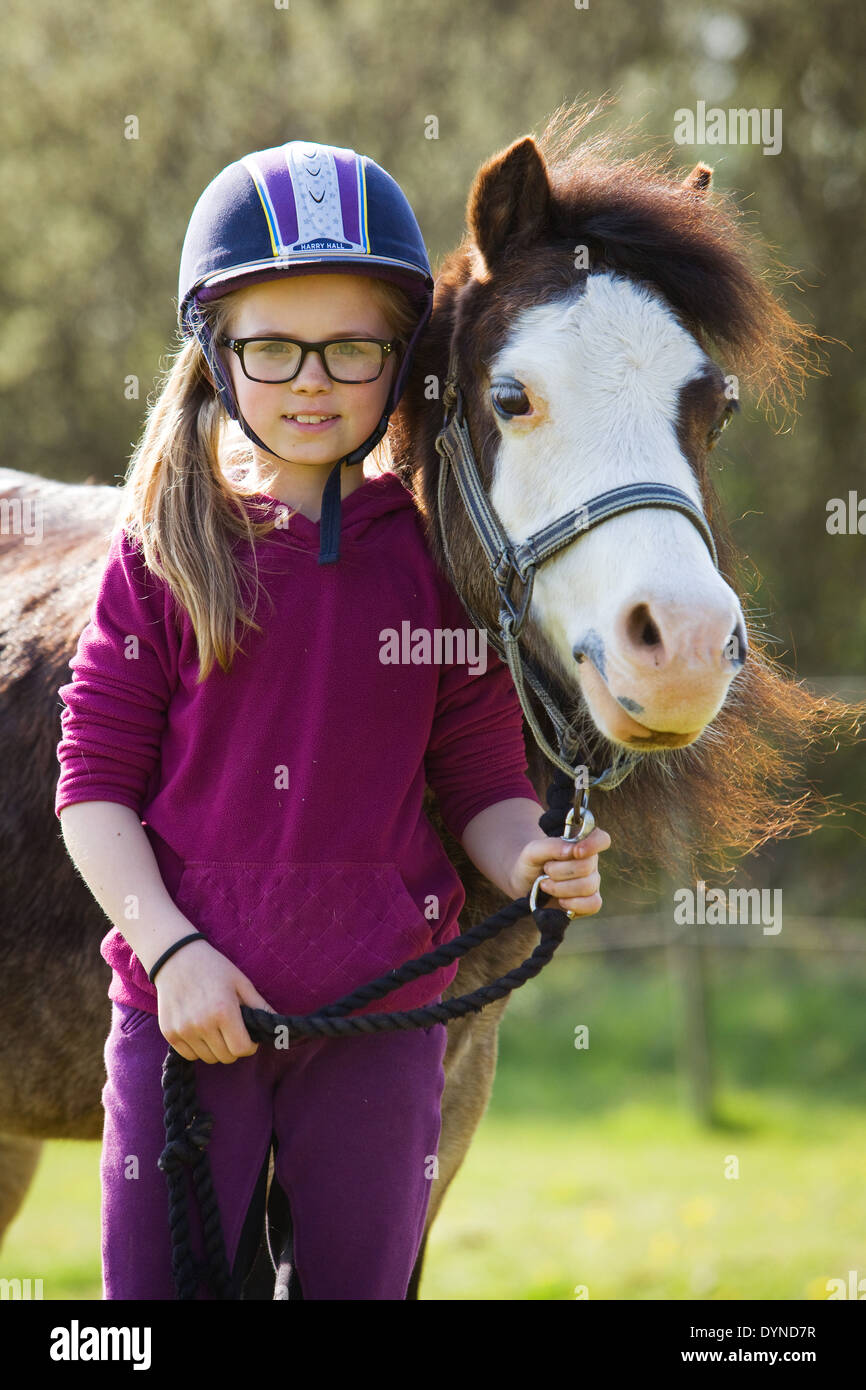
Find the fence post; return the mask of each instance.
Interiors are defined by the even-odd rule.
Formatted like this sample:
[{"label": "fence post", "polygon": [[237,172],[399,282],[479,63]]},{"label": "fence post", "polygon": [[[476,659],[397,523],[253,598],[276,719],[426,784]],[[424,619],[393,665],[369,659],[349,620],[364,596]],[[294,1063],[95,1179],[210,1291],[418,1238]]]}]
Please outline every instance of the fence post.
[{"label": "fence post", "polygon": [[675,933],[670,942],[668,952],[672,975],[679,986],[678,992],[681,1003],[681,1017],[679,1021],[679,1049],[683,1071],[687,1077],[695,1114],[702,1125],[711,1126],[716,1120],[713,1086],[713,1071],[708,1002],[708,965],[705,946],[691,927]]}]

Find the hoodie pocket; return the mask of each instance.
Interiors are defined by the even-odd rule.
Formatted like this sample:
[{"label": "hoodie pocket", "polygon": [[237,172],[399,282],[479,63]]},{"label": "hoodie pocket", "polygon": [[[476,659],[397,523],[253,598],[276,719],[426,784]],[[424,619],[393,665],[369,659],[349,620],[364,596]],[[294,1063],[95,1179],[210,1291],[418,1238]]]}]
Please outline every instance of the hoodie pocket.
[{"label": "hoodie pocket", "polygon": [[276,1012],[301,1014],[312,1012],[432,948],[432,930],[407,889],[394,863],[187,861],[175,897],[176,905],[211,944],[243,971]]},{"label": "hoodie pocket", "polygon": [[123,1035],[127,1036],[133,1033],[141,1026],[151,1020],[158,1022],[158,1017],[155,1013],[124,1004],[116,1004],[118,1012],[118,1024],[119,1030]]}]

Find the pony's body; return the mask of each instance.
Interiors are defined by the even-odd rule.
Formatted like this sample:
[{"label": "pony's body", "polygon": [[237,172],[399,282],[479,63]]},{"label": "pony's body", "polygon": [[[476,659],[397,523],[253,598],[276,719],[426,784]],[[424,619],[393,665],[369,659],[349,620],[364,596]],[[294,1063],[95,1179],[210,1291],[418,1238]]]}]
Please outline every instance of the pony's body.
[{"label": "pony's body", "polygon": [[[511,539],[518,541],[602,490],[639,480],[672,484],[702,508],[715,534],[720,568],[686,516],[650,508],[615,517],[538,568],[525,649],[567,705],[594,773],[624,747],[648,754],[620,788],[594,796],[594,809],[626,868],[722,869],[764,840],[805,827],[811,804],[789,801],[783,786],[807,744],[845,711],[831,701],[815,701],[764,658],[746,624],[737,588],[736,561],[707,471],[708,443],[731,407],[727,373],[708,356],[707,342],[721,343],[731,356],[725,367],[766,387],[795,384],[805,330],[800,330],[747,267],[747,248],[728,213],[708,208],[709,171],[700,165],[684,184],[630,162],[602,160],[595,150],[563,155],[554,122],[547,141],[559,162],[550,172],[534,140],[520,141],[482,168],[469,199],[469,237],[446,261],[437,278],[436,305],[394,427],[394,461],[428,519],[431,549],[446,569],[436,507],[441,391],[450,349],[456,349],[476,455],[488,494]],[[106,920],[69,860],[53,813],[60,686],[94,599],[119,499],[113,488],[58,484],[0,469],[0,502],[36,498],[46,523],[40,546],[0,529],[2,586],[3,860],[3,1000],[0,1057],[0,1231],[10,1222],[26,1192],[43,1138],[101,1136],[102,1047],[109,1028],[108,970],[98,954]],[[492,1086],[504,1000],[450,1026],[438,1178],[431,1186],[428,1232],[484,1112]],[[456,584],[474,612],[496,629],[497,591],[451,483],[445,522]],[[464,958],[449,995],[463,994],[511,970],[538,942],[529,920]],[[466,885],[465,930],[504,902],[444,827],[428,792],[428,814]],[[553,768],[527,738],[529,773],[543,803]],[[423,1248],[409,1294],[416,1297]],[[269,1265],[257,1296],[268,1297]]]}]

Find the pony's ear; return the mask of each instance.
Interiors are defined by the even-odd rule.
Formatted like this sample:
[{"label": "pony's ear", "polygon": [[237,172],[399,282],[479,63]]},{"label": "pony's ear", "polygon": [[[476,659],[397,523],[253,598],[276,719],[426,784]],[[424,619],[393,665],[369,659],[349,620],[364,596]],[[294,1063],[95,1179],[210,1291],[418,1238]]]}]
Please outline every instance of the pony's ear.
[{"label": "pony's ear", "polygon": [[683,186],[693,192],[703,194],[709,190],[712,178],[713,169],[700,161],[683,181]]},{"label": "pony's ear", "polygon": [[533,137],[526,136],[491,158],[479,170],[469,196],[467,207],[467,226],[489,270],[503,260],[510,242],[528,244],[541,232],[549,217],[551,192],[546,165]]}]

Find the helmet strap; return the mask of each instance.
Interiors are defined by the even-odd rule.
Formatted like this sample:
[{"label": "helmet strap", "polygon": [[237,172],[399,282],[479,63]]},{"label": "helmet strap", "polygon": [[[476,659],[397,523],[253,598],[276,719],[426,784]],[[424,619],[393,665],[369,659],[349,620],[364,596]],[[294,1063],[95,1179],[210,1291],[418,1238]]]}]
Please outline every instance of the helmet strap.
[{"label": "helmet strap", "polygon": [[387,430],[390,415],[386,412],[382,416],[377,426],[362,444],[334,465],[323,490],[320,520],[320,549],[318,559],[320,565],[333,563],[338,560],[341,522],[341,469],[343,462],[350,466],[361,462],[372,450]]},{"label": "helmet strap", "polygon": [[[320,518],[320,546],[318,564],[331,564],[339,560],[340,548],[341,510],[341,470],[344,463],[348,466],[360,464],[381,439],[387,430],[390,416],[386,411],[366,440],[334,464],[328,477],[323,491]],[[291,462],[267,446],[246,422],[236,402],[234,417],[247,437],[259,447],[282,462]]]}]

